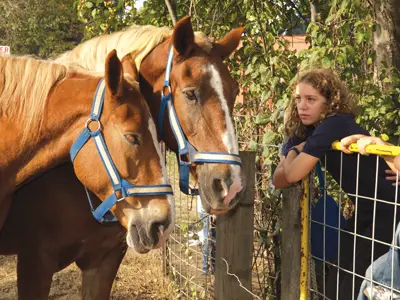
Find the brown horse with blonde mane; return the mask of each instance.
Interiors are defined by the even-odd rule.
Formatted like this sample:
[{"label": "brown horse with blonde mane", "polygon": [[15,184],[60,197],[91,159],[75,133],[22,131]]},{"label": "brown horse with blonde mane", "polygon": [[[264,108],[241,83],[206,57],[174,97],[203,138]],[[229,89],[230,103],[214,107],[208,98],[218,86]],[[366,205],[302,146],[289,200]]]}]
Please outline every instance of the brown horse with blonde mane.
[{"label": "brown horse with blonde mane", "polygon": [[[104,70],[103,62],[105,52],[116,47],[121,58],[125,72],[139,75],[141,91],[150,107],[153,117],[157,118],[161,104],[160,100],[166,68],[169,46],[173,45],[174,57],[171,73],[171,91],[177,116],[185,136],[196,149],[203,151],[238,153],[238,147],[232,123],[232,112],[238,85],[231,77],[222,60],[235,50],[239,43],[243,29],[235,29],[218,42],[211,42],[204,34],[194,33],[189,18],[184,18],[178,22],[173,30],[148,26],[133,26],[124,31],[98,37],[88,41],[55,60],[64,64],[100,72]],[[33,256],[26,255],[25,259],[19,263],[18,278],[19,290],[35,291],[39,295],[36,299],[46,299],[51,281],[52,274],[75,261],[83,273],[82,291],[83,299],[109,299],[112,283],[126,248],[123,237],[126,231],[118,224],[105,226],[97,223],[90,214],[84,189],[75,178],[70,167],[66,165],[51,171],[27,185],[15,194],[15,200],[6,227],[11,229],[7,236],[7,240],[17,239],[20,244],[19,248],[46,249],[41,251],[35,251]],[[236,164],[197,164],[196,173],[199,177],[200,194],[206,209],[216,213],[222,213],[235,206],[243,186],[241,168]],[[164,118],[164,139],[170,149],[177,150],[178,146],[167,118]],[[23,199],[29,196],[39,205],[29,207],[30,213],[26,213],[21,221],[18,217],[24,206]],[[69,218],[74,218],[76,224],[80,229],[73,232],[65,225]],[[37,225],[30,232],[23,235],[25,224],[35,221]],[[45,274],[31,271],[40,268],[46,270]],[[45,227],[47,223],[53,224],[53,231]],[[50,257],[54,265],[49,265],[45,260]],[[53,238],[57,234],[61,235],[63,240]],[[57,190],[57,201],[53,200],[55,190]],[[20,269],[24,269],[26,276],[21,276]],[[17,226],[21,228],[18,232],[11,230]],[[57,218],[47,212],[56,212]],[[0,244],[5,239],[0,237]]]},{"label": "brown horse with blonde mane", "polygon": [[[124,77],[121,62],[113,50],[106,59],[104,80],[100,77],[70,69],[61,65],[26,57],[0,57],[0,133],[2,137],[0,170],[1,178],[0,211],[3,225],[14,191],[42,173],[68,161],[75,144],[84,131],[94,138],[85,141],[74,154],[73,167],[58,168],[54,173],[64,170],[57,179],[46,181],[53,186],[41,187],[40,191],[32,190],[26,194],[20,193],[26,198],[39,198],[37,204],[31,199],[17,200],[1,233],[0,251],[5,254],[18,253],[18,273],[19,299],[47,299],[52,274],[69,263],[62,260],[63,251],[68,253],[68,248],[79,249],[78,245],[68,244],[68,235],[78,235],[82,225],[74,219],[80,215],[67,212],[74,204],[58,201],[70,188],[84,193],[83,185],[104,203],[119,193],[117,203],[109,208],[128,232],[117,237],[113,234],[110,241],[100,239],[98,234],[95,239],[100,245],[118,243],[118,253],[121,257],[121,238],[125,237],[128,244],[141,254],[159,246],[167,237],[173,225],[173,201],[156,135],[156,129],[147,105],[130,76]],[[104,259],[106,254],[92,256],[90,263],[80,260],[81,266],[88,269],[95,259]],[[124,188],[117,190],[113,187],[119,181],[130,188],[127,194]],[[49,207],[41,205],[40,197],[50,199]],[[145,188],[155,188],[157,192],[141,192]],[[65,232],[56,230],[59,223],[63,226]],[[102,97],[97,96],[96,90],[102,91]],[[40,236],[40,227],[47,235]],[[160,186],[167,191],[159,192]],[[42,279],[42,270],[47,280]],[[63,217],[64,212],[69,219]],[[42,258],[35,263],[37,257]],[[90,214],[88,209],[83,211]]]}]

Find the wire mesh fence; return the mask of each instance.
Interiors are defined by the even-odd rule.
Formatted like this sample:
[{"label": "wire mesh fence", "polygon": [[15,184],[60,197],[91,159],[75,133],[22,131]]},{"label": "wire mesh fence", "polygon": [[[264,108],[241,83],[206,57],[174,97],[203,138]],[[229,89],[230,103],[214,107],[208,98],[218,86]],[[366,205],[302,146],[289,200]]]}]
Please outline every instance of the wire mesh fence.
[{"label": "wire mesh fence", "polygon": [[164,267],[165,275],[175,282],[179,286],[180,299],[214,299],[215,263],[215,225],[211,217],[202,212],[198,197],[194,196],[188,196],[179,192],[179,180],[178,167],[174,153],[167,152],[167,168],[174,191],[175,197],[175,226],[164,249]]},{"label": "wire mesh fence", "polygon": [[[382,167],[387,168],[378,157],[374,157],[376,169],[372,173],[374,185],[372,197],[364,195],[359,185],[364,182],[359,179],[360,173],[365,172],[362,161],[358,156],[354,179],[356,188],[353,192],[344,193],[342,180],[335,181],[327,171],[323,169],[323,187],[319,187],[316,173],[312,174],[310,188],[311,201],[310,212],[310,240],[311,256],[309,280],[309,299],[397,299],[400,295],[398,276],[400,263],[398,260],[400,239],[398,186],[393,187],[394,194],[387,199],[378,191],[383,188],[377,170]],[[198,206],[198,199],[180,194],[176,195],[176,227],[165,250],[165,273],[178,284],[182,299],[213,299],[215,279],[213,272],[213,252],[216,246],[210,218],[202,214]],[[281,221],[282,211],[280,191],[273,190],[269,181],[273,167],[266,165],[256,171],[256,186],[254,226],[254,240],[252,272],[252,290],[255,299],[281,299]],[[175,156],[170,153],[167,160],[172,182],[177,192],[178,188],[177,166]],[[340,152],[341,159],[340,174],[347,171],[348,165],[343,165],[343,154]],[[362,215],[366,206],[371,209],[371,216],[367,219]],[[322,214],[317,216],[315,210],[318,205],[317,198],[322,204]],[[210,242],[205,254],[201,242],[202,238]],[[332,207],[333,201],[338,212],[333,214],[337,221],[332,223]],[[387,278],[381,278],[380,271],[383,265],[386,270]],[[272,151],[277,151],[280,146],[270,145]],[[317,242],[321,243],[319,252],[314,249]],[[204,270],[203,260],[208,261]],[[326,157],[323,166],[329,164]],[[385,259],[378,258],[386,253]],[[368,220],[371,226],[364,225]]]},{"label": "wire mesh fence", "polygon": [[256,153],[255,191],[254,208],[254,234],[253,253],[252,276],[252,291],[262,299],[280,299],[281,257],[280,248],[281,244],[282,202],[282,198],[281,191],[273,189],[272,180],[272,175],[280,153],[281,144],[275,144],[270,140],[265,138],[269,126],[257,126],[255,117],[237,114],[235,117],[235,126],[238,133],[239,145],[239,149],[248,149]]},{"label": "wire mesh fence", "polygon": [[[176,158],[173,153],[167,153],[167,168],[175,193],[176,224],[165,249],[165,274],[177,283],[184,299],[214,299],[215,274],[213,269],[216,243],[211,218],[201,213],[198,199],[179,193],[178,183],[179,179]],[[255,184],[254,215],[254,233],[252,275],[252,292],[260,299],[278,299],[280,283],[279,275],[280,256],[279,249],[280,220],[279,216],[281,212],[280,192],[273,191],[270,181],[272,170],[271,165],[258,161],[256,165]],[[264,151],[266,147],[275,153],[280,146],[274,145],[264,145],[258,144],[259,150]],[[236,120],[236,130],[241,130],[245,116],[238,116]],[[249,142],[239,140],[240,149],[245,149]],[[242,127],[244,140],[248,139]],[[204,238],[205,242],[201,243]]]},{"label": "wire mesh fence", "polygon": [[[369,157],[369,163],[361,155],[357,154],[356,170],[349,170],[349,166],[344,163],[344,154],[340,152],[340,179],[336,184],[324,169],[322,191],[318,201],[323,201],[322,209],[319,218],[315,216],[318,203],[314,203],[311,209],[311,239],[312,259],[310,277],[315,279],[310,281],[310,299],[400,299],[400,267],[399,254],[400,236],[399,192],[398,185],[392,184],[399,181],[398,172],[393,182],[382,176],[384,169],[390,168],[380,156]],[[345,182],[344,172],[351,172],[355,174],[353,184],[355,189],[349,192],[349,182]],[[325,156],[324,164],[326,167],[330,163]],[[374,161],[374,169],[366,169]],[[373,183],[367,187],[368,182]]]}]

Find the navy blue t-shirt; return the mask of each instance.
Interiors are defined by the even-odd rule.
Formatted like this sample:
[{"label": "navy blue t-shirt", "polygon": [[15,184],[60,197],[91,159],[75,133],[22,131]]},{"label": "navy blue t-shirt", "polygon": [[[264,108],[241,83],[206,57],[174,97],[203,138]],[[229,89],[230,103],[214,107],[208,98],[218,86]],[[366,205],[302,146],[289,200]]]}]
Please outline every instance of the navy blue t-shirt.
[{"label": "navy blue t-shirt", "polygon": [[[341,162],[342,151],[331,150],[332,143],[350,135],[357,134],[369,135],[369,133],[358,125],[352,116],[348,114],[338,114],[325,118],[307,137],[303,152],[320,159],[322,163],[338,184],[341,182],[342,189],[348,194],[354,203],[356,199],[357,173],[357,154],[343,154],[343,161]],[[358,176],[358,195],[373,198],[375,197],[376,167],[377,163],[377,158],[374,154],[370,156],[360,156]],[[378,172],[376,198],[387,201],[395,202],[395,187],[391,185],[393,182],[385,179],[386,175],[385,170],[390,168],[382,158],[378,158],[379,163]],[[368,223],[372,222],[373,212],[373,201],[358,198],[358,217],[360,217],[359,224],[364,222]],[[378,203],[377,205],[379,213],[383,213],[392,214],[392,216],[387,215],[388,219],[393,218],[393,205]],[[289,148],[303,142],[297,137],[291,137],[282,149],[284,154]],[[341,164],[343,165],[342,174],[340,174],[340,168]]]}]

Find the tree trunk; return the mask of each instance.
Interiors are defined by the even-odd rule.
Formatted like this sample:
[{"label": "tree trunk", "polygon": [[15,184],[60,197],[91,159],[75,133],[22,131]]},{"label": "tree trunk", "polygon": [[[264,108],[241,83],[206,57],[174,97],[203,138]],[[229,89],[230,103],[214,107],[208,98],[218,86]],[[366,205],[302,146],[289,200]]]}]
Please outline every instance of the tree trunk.
[{"label": "tree trunk", "polygon": [[[375,0],[373,4],[374,12],[377,24],[377,27],[374,33],[374,48],[376,52],[376,59],[374,69],[375,78],[377,79],[382,70],[386,67],[390,68],[392,67],[398,69],[400,68],[400,8],[398,0]],[[383,87],[387,89],[391,87]]]},{"label": "tree trunk", "polygon": [[393,49],[393,67],[395,67],[398,71],[400,68],[400,6],[398,0],[390,0],[392,9],[393,32],[393,39],[392,43]]},{"label": "tree trunk", "polygon": [[311,22],[316,22],[318,18],[318,5],[317,0],[310,0],[310,6],[311,18]]}]

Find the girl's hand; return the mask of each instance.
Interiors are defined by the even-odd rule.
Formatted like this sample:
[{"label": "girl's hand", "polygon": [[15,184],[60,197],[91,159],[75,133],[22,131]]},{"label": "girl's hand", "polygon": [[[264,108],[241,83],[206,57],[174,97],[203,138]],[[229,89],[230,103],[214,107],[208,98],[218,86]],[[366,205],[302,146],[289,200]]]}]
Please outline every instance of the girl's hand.
[{"label": "girl's hand", "polygon": [[340,140],[342,151],[347,154],[352,154],[352,152],[348,149],[351,144],[355,143],[361,138],[368,137],[365,135],[360,134],[356,134],[344,138]]},{"label": "girl's hand", "polygon": [[359,153],[363,155],[369,155],[366,151],[366,146],[375,144],[376,145],[384,145],[388,144],[386,143],[381,139],[377,137],[368,136],[360,138],[357,142],[358,148]]},{"label": "girl's hand", "polygon": [[392,184],[394,186],[399,185],[400,187],[400,173],[399,176],[399,181],[396,181],[397,179],[396,172],[390,169],[386,170],[385,169],[385,173],[389,176],[386,176],[386,180],[393,181],[395,181]]}]

